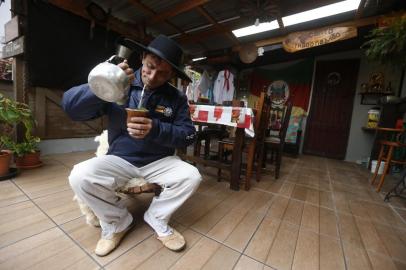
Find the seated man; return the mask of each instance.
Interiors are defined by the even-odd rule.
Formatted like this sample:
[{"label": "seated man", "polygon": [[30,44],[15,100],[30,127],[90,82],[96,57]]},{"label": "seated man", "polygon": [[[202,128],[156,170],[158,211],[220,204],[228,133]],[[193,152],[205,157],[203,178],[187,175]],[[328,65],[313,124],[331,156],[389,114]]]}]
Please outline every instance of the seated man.
[{"label": "seated man", "polygon": [[[108,132],[109,136],[109,149],[107,155],[95,157],[75,165],[69,177],[70,184],[77,197],[91,208],[100,221],[101,237],[96,246],[95,253],[100,256],[105,256],[117,247],[125,234],[134,224],[132,216],[121,203],[115,192],[134,177],[142,177],[149,183],[155,183],[162,187],[161,195],[154,197],[150,206],[144,215],[144,219],[155,231],[160,241],[170,250],[182,250],[186,244],[182,235],[167,224],[171,216],[196,190],[201,180],[201,176],[196,168],[174,156],[175,148],[184,147],[192,143],[195,137],[195,129],[190,118],[186,96],[167,82],[176,75],[186,80],[190,80],[180,66],[183,52],[175,42],[164,36],[159,36],[146,47],[137,43],[138,48],[143,51],[142,67],[134,73],[125,61],[119,65],[132,80],[127,103],[123,106],[100,99],[92,92],[87,84],[73,87],[63,95],[63,108],[73,120],[84,121],[96,118],[106,114],[109,118]],[[142,106],[148,110],[148,117],[133,117],[127,124],[125,107],[136,108],[141,99]],[[144,85],[146,86],[144,97],[140,98]]]}]

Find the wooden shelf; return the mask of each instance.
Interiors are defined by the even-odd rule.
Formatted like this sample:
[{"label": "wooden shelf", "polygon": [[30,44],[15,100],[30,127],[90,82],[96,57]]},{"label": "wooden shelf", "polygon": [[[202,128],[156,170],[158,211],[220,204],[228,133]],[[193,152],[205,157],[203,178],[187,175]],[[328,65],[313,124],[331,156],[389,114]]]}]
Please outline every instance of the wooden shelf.
[{"label": "wooden shelf", "polygon": [[[377,101],[380,97],[384,96],[393,95],[393,93],[391,92],[367,92],[363,93],[359,93],[357,94],[361,95],[361,99],[360,104],[363,105],[377,105]],[[371,102],[369,102],[365,101],[367,100]]]},{"label": "wooden shelf", "polygon": [[363,131],[372,133],[376,131],[376,128],[371,128],[363,126],[362,129]]},{"label": "wooden shelf", "polygon": [[373,95],[380,96],[393,95],[393,92],[361,92],[357,94],[362,95]]}]

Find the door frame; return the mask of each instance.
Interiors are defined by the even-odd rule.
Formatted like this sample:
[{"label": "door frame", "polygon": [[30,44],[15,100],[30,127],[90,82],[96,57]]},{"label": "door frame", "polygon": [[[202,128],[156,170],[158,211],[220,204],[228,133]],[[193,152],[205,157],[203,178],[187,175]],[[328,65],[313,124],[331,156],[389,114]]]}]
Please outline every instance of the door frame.
[{"label": "door frame", "polygon": [[[306,119],[306,123],[304,131],[303,139],[303,143],[301,149],[302,154],[306,154],[310,155],[323,157],[340,160],[344,160],[347,153],[348,145],[350,136],[350,132],[352,120],[352,116],[354,111],[354,103],[356,95],[357,85],[359,74],[361,58],[352,58],[336,59],[332,59],[320,59],[314,61],[313,75],[311,88],[310,99],[308,109],[308,116]],[[315,86],[317,67],[318,62],[340,61],[343,60],[358,60],[358,68],[356,74],[355,90],[354,93],[353,100],[351,108],[352,108],[350,115],[350,119],[348,122],[348,136],[345,145],[344,157],[342,159],[337,157],[327,157],[321,154],[306,152],[305,148],[305,144],[308,138],[309,123],[311,120],[311,112],[313,104],[313,98],[315,94]]]}]

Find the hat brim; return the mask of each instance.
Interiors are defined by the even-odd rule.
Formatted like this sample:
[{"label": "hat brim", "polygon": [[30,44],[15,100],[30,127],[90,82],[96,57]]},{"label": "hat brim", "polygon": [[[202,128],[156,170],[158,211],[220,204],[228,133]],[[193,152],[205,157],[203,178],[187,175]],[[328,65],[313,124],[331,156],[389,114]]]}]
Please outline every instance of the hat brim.
[{"label": "hat brim", "polygon": [[176,65],[170,61],[159,51],[153,48],[145,46],[142,44],[132,40],[125,38],[127,39],[124,39],[125,46],[126,46],[141,53],[145,51],[149,52],[155,55],[156,55],[167,62],[172,68],[174,68],[178,76],[182,79],[187,81],[192,82],[192,81],[189,77],[183,70],[183,68]]}]

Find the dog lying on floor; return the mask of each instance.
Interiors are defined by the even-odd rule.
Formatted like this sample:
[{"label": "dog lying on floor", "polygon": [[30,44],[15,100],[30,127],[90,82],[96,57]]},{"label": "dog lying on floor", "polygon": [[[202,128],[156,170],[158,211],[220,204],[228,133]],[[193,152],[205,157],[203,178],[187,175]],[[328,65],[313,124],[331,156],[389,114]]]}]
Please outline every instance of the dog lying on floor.
[{"label": "dog lying on floor", "polygon": [[[161,189],[159,185],[151,183],[146,182],[143,178],[134,178],[127,181],[126,185],[116,190],[117,195],[124,198],[124,197],[142,193],[155,193],[155,196],[159,196]],[[86,223],[91,226],[100,227],[100,223],[99,220],[92,210],[82,201],[75,195],[72,199],[78,203],[81,213],[86,217]],[[108,141],[108,133],[105,129],[100,136],[95,137],[95,141],[100,143],[96,151],[96,156],[106,155],[109,146]]]}]

